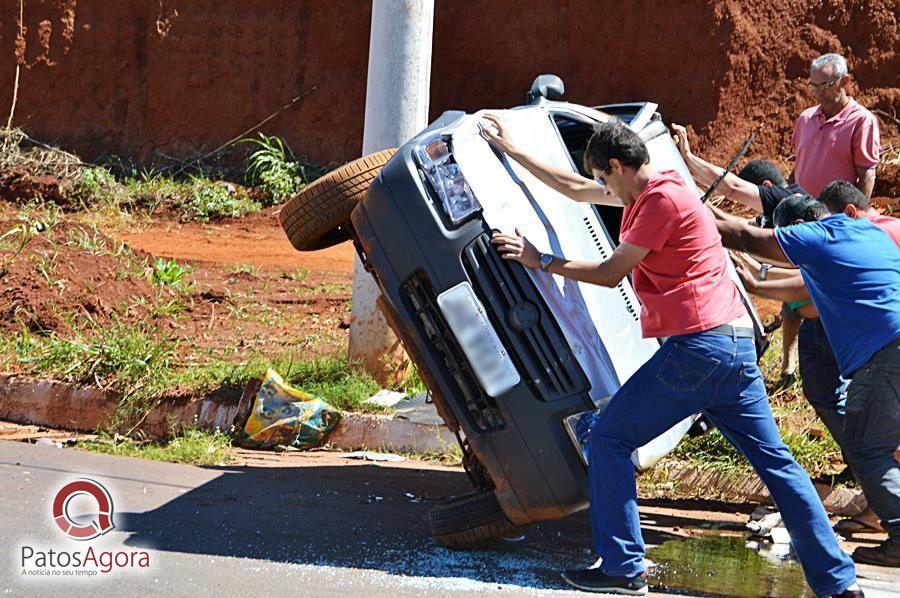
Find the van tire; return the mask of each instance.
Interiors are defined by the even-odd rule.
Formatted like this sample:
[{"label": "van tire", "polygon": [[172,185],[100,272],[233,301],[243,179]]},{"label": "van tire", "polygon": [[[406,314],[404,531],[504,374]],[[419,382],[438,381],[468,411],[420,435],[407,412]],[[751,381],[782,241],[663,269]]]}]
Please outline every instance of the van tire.
[{"label": "van tire", "polygon": [[475,492],[438,504],[429,511],[426,517],[431,535],[438,545],[455,550],[466,550],[478,548],[495,540],[516,533],[518,529],[504,514],[493,492]]},{"label": "van tire", "polygon": [[321,177],[305,187],[287,202],[281,209],[279,220],[291,244],[299,251],[312,251],[326,248],[350,239],[350,216],[357,203],[363,200],[371,184],[388,160],[396,153],[397,149],[386,149],[355,160]]}]

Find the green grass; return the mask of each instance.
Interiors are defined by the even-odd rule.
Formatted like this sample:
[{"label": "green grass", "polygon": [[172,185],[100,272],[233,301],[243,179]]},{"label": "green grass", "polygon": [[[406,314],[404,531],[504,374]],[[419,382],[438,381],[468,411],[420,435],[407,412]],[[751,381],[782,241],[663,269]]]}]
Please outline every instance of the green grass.
[{"label": "green grass", "polygon": [[[750,465],[724,437],[717,429],[696,438],[685,438],[678,446],[672,456],[677,459],[705,467],[713,467],[720,470],[744,473],[751,471]],[[800,465],[813,477],[832,469],[833,460],[840,458],[840,452],[836,444],[827,432],[825,438],[811,438],[805,430],[798,430],[780,426],[779,430],[783,439]]]},{"label": "green grass", "polygon": [[231,274],[236,275],[244,274],[249,275],[255,278],[259,276],[260,271],[260,267],[258,265],[246,264],[234,264],[226,270]]},{"label": "green grass", "polygon": [[245,160],[245,180],[251,185],[257,186],[267,194],[269,206],[285,201],[304,185],[308,179],[305,166],[293,158],[293,154],[285,142],[277,136],[267,136],[260,132],[256,138],[243,138],[239,143],[249,144],[254,148]]},{"label": "green grass", "polygon": [[124,390],[149,378],[168,368],[175,349],[173,344],[160,336],[156,330],[146,326],[132,326],[113,322],[106,325],[101,334],[88,335],[77,332],[75,338],[63,338],[56,334],[45,336],[35,334],[23,328],[19,333],[11,338],[6,336],[0,337],[0,347],[14,350],[17,361],[25,367],[28,373],[42,377],[51,377],[71,382],[86,383],[105,382],[104,386],[118,390]]},{"label": "green grass", "polygon": [[[253,377],[262,377],[269,368],[278,372],[289,385],[319,397],[334,407],[343,410],[379,412],[382,408],[372,405],[362,405],[363,401],[381,390],[381,386],[369,375],[357,367],[352,366],[343,356],[325,356],[307,360],[295,361],[287,357],[271,360],[259,358],[243,363],[220,361],[196,365],[170,372],[162,383],[169,389],[201,395],[217,389],[221,389],[239,394],[248,380]],[[413,389],[421,381],[412,380],[404,383],[399,390]]]},{"label": "green grass", "polygon": [[173,288],[180,289],[184,287],[186,282],[185,278],[189,272],[188,269],[180,265],[174,260],[165,260],[162,258],[157,258],[152,265],[152,280],[154,284],[175,287]]},{"label": "green grass", "polygon": [[[66,203],[90,211],[109,222],[126,221],[140,213],[151,215],[160,207],[170,208],[179,213],[182,219],[205,222],[225,217],[238,217],[284,201],[310,180],[322,175],[325,170],[319,166],[298,160],[280,137],[260,134],[257,138],[245,139],[201,160],[161,168],[141,169],[127,159],[111,157],[100,166],[85,167],[76,156],[49,148],[40,152],[52,154],[66,166],[64,186]],[[23,140],[28,138],[22,134],[2,146],[4,162],[11,164],[24,159],[34,149],[23,146]],[[243,151],[237,147],[243,143],[253,146],[246,158],[243,173],[226,166]],[[220,180],[242,180],[263,192],[251,194],[244,187]],[[48,174],[38,166],[33,174]]]},{"label": "green grass", "polygon": [[103,434],[97,441],[82,441],[78,443],[79,447],[89,451],[120,456],[135,457],[153,460],[209,466],[227,464],[231,459],[231,440],[230,436],[218,430],[206,431],[188,426],[170,440],[162,442],[141,443],[119,437],[114,438]]},{"label": "green grass", "polygon": [[18,369],[31,376],[94,385],[120,393],[121,397],[115,416],[109,425],[111,430],[137,422],[152,406],[158,394],[160,381],[165,380],[175,354],[176,344],[150,325],[127,325],[114,321],[101,326],[86,330],[76,330],[70,339],[54,333],[46,336],[34,334],[24,327],[15,334],[0,334],[0,363],[7,369]]},{"label": "green grass", "polygon": [[234,190],[228,186],[196,177],[190,185],[188,202],[182,204],[181,208],[187,218],[202,222],[206,222],[227,217],[241,217],[260,210],[263,206],[250,198],[244,190]]},{"label": "green grass", "polygon": [[250,197],[246,189],[231,184],[196,176],[177,179],[153,172],[136,172],[119,179],[108,169],[99,166],[82,170],[77,177],[74,189],[74,197],[84,208],[94,212],[124,217],[133,212],[151,214],[163,206],[173,209],[180,214],[182,220],[192,220],[207,222],[227,217],[240,217],[260,210],[262,205]]}]

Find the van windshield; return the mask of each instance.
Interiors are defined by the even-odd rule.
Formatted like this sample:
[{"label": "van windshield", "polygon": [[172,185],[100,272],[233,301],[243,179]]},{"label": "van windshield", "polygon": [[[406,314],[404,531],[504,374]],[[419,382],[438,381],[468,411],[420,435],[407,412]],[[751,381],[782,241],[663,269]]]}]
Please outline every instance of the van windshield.
[{"label": "van windshield", "polygon": [[[591,174],[585,171],[583,163],[584,151],[588,140],[593,132],[593,124],[563,114],[555,113],[553,117],[553,121],[560,133],[562,139],[572,160],[574,168],[584,177],[593,178]],[[614,245],[618,245],[620,229],[623,212],[621,207],[601,205],[594,205],[598,217],[605,226]]]}]

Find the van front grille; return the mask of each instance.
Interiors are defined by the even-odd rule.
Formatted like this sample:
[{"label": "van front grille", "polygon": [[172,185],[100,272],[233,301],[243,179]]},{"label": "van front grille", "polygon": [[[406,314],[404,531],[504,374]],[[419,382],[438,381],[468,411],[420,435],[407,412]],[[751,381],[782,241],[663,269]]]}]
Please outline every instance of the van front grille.
[{"label": "van front grille", "polygon": [[460,401],[470,417],[471,423],[480,431],[493,431],[503,428],[505,423],[494,399],[487,394],[478,381],[467,359],[437,304],[437,294],[424,272],[417,272],[401,287],[405,298],[416,317],[420,330],[440,358],[446,378],[455,388],[451,398]]},{"label": "van front grille", "polygon": [[489,234],[484,233],[465,248],[462,258],[464,268],[478,297],[485,306],[493,324],[521,375],[541,400],[552,401],[587,392],[590,388],[588,380],[567,343],[555,319],[547,307],[523,266],[503,259],[492,245]]}]

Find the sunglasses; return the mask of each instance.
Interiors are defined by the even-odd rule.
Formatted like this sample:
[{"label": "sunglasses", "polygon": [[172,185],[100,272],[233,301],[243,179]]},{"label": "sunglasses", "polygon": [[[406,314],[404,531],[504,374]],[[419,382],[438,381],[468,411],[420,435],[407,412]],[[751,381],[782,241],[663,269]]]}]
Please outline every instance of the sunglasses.
[{"label": "sunglasses", "polygon": [[840,81],[844,77],[840,76],[830,81],[820,83],[816,83],[809,81],[808,83],[811,88],[816,91],[822,91],[832,87]]},{"label": "sunglasses", "polygon": [[595,182],[596,182],[603,187],[606,187],[606,182],[604,177],[611,173],[612,169],[611,167],[606,168],[608,169],[603,170],[601,175],[594,178]]}]

